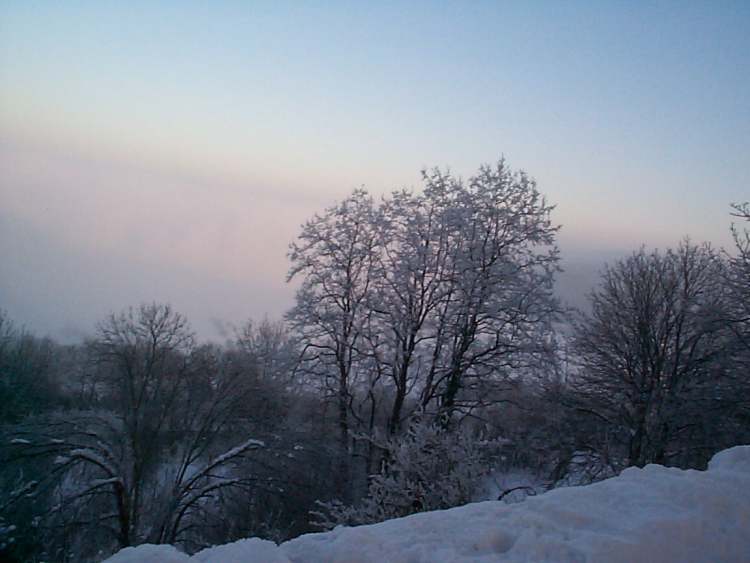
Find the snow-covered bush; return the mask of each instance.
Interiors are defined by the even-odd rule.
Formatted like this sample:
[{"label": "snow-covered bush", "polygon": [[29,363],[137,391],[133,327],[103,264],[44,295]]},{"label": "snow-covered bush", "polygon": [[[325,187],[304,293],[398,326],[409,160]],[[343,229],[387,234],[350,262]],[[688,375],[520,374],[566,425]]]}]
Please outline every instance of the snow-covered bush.
[{"label": "snow-covered bush", "polygon": [[437,424],[423,421],[414,421],[404,435],[392,438],[382,445],[385,455],[380,474],[371,476],[366,497],[354,506],[347,506],[338,501],[318,503],[322,510],[312,513],[315,518],[314,525],[322,529],[330,529],[340,524],[351,525],[374,523],[419,512],[450,508],[470,502],[486,471],[489,444],[476,440],[468,430],[447,431]]}]

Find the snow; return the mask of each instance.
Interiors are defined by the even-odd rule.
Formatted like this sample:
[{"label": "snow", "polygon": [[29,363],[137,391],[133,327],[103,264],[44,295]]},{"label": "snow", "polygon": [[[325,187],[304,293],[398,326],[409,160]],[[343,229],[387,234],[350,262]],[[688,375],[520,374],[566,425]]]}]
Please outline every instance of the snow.
[{"label": "snow", "polygon": [[[81,459],[92,463],[100,467],[112,477],[116,476],[118,472],[115,467],[110,464],[109,461],[90,448],[81,448],[69,451],[66,457],[73,459]],[[59,456],[55,461],[58,462]]]},{"label": "snow", "polygon": [[193,563],[244,563],[250,561],[256,561],[260,563],[289,563],[289,560],[275,543],[257,538],[251,538],[224,545],[206,549],[198,553],[188,560]]},{"label": "snow", "polygon": [[254,439],[248,439],[243,443],[231,449],[212,460],[206,465],[195,473],[190,476],[186,483],[187,490],[201,478],[209,474],[215,469],[231,459],[244,453],[245,451],[260,448],[265,446],[264,442]]},{"label": "snow", "polygon": [[129,547],[121,550],[111,558],[107,559],[107,563],[183,563],[193,561],[192,558],[180,552],[172,546],[168,545],[162,545],[144,544],[137,547]]},{"label": "snow", "polygon": [[270,542],[254,538],[204,550],[191,557],[179,553],[172,546],[143,546],[122,550],[107,563],[125,563],[161,561],[168,563],[227,563],[254,562],[273,563],[324,562],[371,563],[385,561],[397,563],[521,561],[548,562],[702,562],[706,561],[739,562],[750,560],[750,446],[738,446],[715,455],[707,471],[682,470],[655,465],[627,469],[618,476],[588,486],[560,488],[512,505],[494,501],[476,503],[448,510],[424,513],[367,526],[335,528],[332,532],[305,535],[277,546]]},{"label": "snow", "polygon": [[243,443],[219,456],[209,464],[209,467],[213,467],[217,466],[249,449],[254,449],[266,446],[264,442],[254,439],[248,439]]}]

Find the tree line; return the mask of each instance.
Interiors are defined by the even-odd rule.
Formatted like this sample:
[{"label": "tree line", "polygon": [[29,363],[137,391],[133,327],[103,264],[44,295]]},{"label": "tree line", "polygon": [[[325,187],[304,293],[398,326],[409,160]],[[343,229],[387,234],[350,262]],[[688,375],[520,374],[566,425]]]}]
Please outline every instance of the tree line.
[{"label": "tree line", "polygon": [[0,315],[0,554],[12,560],[96,560],[122,547],[146,542],[178,544],[189,551],[251,535],[280,540],[336,525],[374,522],[419,511],[451,507],[476,499],[483,480],[493,470],[521,467],[536,472],[548,487],[594,481],[628,467],[651,463],[702,468],[715,451],[750,440],[750,205],[736,203],[731,210],[734,248],[726,251],[684,240],[674,249],[647,251],[644,247],[605,267],[584,312],[570,310],[555,296],[554,283],[561,266],[553,210],[530,177],[500,161],[465,180],[440,170],[424,171],[422,191],[400,190],[378,200],[361,189],[307,221],[289,250],[289,276],[299,286],[294,305],[282,321],[249,322],[222,345],[199,343],[184,316],[165,304],[146,304],[106,317],[86,342],[66,346],[30,334]]}]

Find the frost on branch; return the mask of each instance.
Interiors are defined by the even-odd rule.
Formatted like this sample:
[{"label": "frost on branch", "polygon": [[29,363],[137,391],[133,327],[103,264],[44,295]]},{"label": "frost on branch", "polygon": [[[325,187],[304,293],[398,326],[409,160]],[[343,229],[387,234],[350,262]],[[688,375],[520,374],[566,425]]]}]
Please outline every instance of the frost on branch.
[{"label": "frost on branch", "polygon": [[384,446],[387,451],[381,472],[371,477],[366,498],[353,506],[346,506],[338,501],[318,503],[322,510],[313,513],[315,525],[322,529],[330,529],[340,524],[353,525],[374,523],[419,512],[444,509],[465,504],[471,501],[487,470],[487,456],[490,445],[478,441],[466,430],[447,431],[436,423],[414,420],[403,437],[390,439]]}]

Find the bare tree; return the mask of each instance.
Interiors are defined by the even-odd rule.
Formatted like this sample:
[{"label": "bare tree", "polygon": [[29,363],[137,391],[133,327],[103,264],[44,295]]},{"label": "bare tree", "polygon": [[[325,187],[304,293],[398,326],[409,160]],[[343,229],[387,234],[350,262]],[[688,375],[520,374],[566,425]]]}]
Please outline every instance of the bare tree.
[{"label": "bare tree", "polygon": [[376,222],[372,198],[363,190],[357,190],[339,205],[330,208],[321,216],[317,215],[303,226],[298,242],[291,244],[289,255],[291,266],[288,276],[289,281],[301,276],[302,282],[297,294],[296,304],[286,317],[301,343],[301,356],[298,368],[335,400],[339,429],[339,440],[342,453],[342,474],[347,474],[347,458],[350,448],[350,406],[352,399],[352,388],[358,375],[358,362],[362,356],[363,330],[371,310],[368,304],[373,277],[378,241],[374,226]]},{"label": "bare tree", "polygon": [[739,223],[733,223],[731,227],[735,248],[726,254],[728,264],[725,280],[728,291],[727,324],[732,334],[731,345],[731,366],[729,376],[733,381],[733,408],[727,414],[734,415],[734,426],[731,430],[732,437],[727,444],[746,443],[750,438],[750,379],[747,375],[750,366],[750,203],[732,204],[732,215]]},{"label": "bare tree", "polygon": [[[732,298],[732,305],[730,313],[729,322],[743,351],[742,356],[748,359],[746,365],[750,364],[750,231],[746,225],[744,228],[732,223],[732,233],[735,244],[734,254],[728,255],[729,265],[727,279]],[[743,221],[747,224],[750,223],[750,203],[733,204],[733,217]]]},{"label": "bare tree", "polygon": [[[483,405],[500,400],[504,384],[534,363],[547,344],[558,307],[553,295],[553,282],[559,259],[555,239],[558,228],[550,222],[550,207],[527,174],[512,171],[502,159],[495,167],[484,166],[468,182],[439,171],[424,172],[424,192],[396,191],[376,205],[363,189],[355,191],[348,199],[305,224],[297,243],[292,245],[289,279],[302,278],[295,306],[287,317],[302,349],[299,369],[336,399],[341,452],[350,458],[361,455],[367,476],[379,456],[389,454],[377,445],[381,431],[393,436],[400,434],[402,423],[418,410],[445,425]],[[352,476],[342,464],[342,474]]]},{"label": "bare tree", "polygon": [[416,404],[423,409],[436,409],[447,423],[455,410],[468,411],[493,396],[487,389],[506,379],[510,370],[522,368],[550,332],[550,325],[558,309],[551,289],[559,258],[554,239],[558,229],[550,221],[551,209],[526,174],[512,172],[502,160],[495,167],[485,166],[466,182],[438,170],[423,173],[425,188],[422,196],[397,191],[381,205],[381,251],[372,302],[379,340],[377,357],[384,366],[395,391],[389,422],[392,435],[409,412],[403,413],[406,397],[413,391],[420,396]]},{"label": "bare tree", "polygon": [[382,204],[381,246],[382,252],[377,256],[380,272],[373,289],[373,322],[370,327],[371,343],[370,349],[378,367],[389,379],[394,392],[388,423],[389,434],[396,434],[404,417],[403,411],[407,395],[419,385],[430,388],[430,382],[425,382],[432,350],[438,342],[443,327],[435,320],[451,291],[450,282],[454,274],[454,234],[449,216],[451,212],[451,196],[445,192],[439,195],[434,190],[424,195],[416,195],[406,191],[396,192]]},{"label": "bare tree", "polygon": [[559,258],[554,239],[558,228],[549,221],[552,210],[527,174],[511,171],[502,159],[495,167],[486,166],[466,182],[436,170],[424,173],[424,194],[396,191],[376,208],[364,190],[357,190],[349,199],[306,224],[297,244],[292,245],[290,278],[304,276],[295,307],[288,316],[304,344],[303,366],[324,376],[336,375],[343,438],[353,373],[379,373],[392,385],[393,397],[388,426],[392,434],[398,430],[407,396],[415,390],[423,409],[436,402],[447,419],[455,409],[481,402],[475,381],[487,382],[505,370],[523,365],[524,359],[548,330],[558,308],[551,289]]},{"label": "bare tree", "polygon": [[109,531],[119,548],[144,542],[182,542],[207,500],[225,488],[251,486],[252,478],[232,471],[232,465],[263,443],[249,438],[227,449],[225,431],[247,396],[242,372],[223,369],[220,351],[211,347],[196,347],[187,320],[167,305],[151,304],[110,317],[99,326],[96,338],[89,345],[92,358],[101,373],[104,387],[101,402],[84,411],[65,412],[30,420],[13,429],[11,442],[14,452],[11,459],[52,458],[53,468],[38,487],[47,487],[58,501],[49,519],[73,520],[89,529]]},{"label": "bare tree", "polygon": [[253,365],[259,377],[266,380],[272,380],[280,382],[290,382],[292,377],[299,354],[285,324],[281,322],[275,322],[268,319],[264,319],[258,323],[248,320],[238,332],[232,346],[247,355],[246,362]]},{"label": "bare tree", "polygon": [[576,324],[574,341],[579,372],[570,377],[581,401],[577,407],[605,423],[615,438],[625,445],[628,464],[641,466],[647,463],[664,463],[677,455],[681,449],[693,447],[688,437],[700,419],[695,414],[709,412],[716,417],[723,405],[718,397],[730,391],[722,387],[723,377],[721,358],[726,344],[726,332],[722,317],[725,304],[721,281],[724,266],[719,256],[707,245],[697,246],[685,241],[675,250],[647,253],[642,249],[631,256],[605,268],[600,286],[590,294],[591,314],[581,316]]},{"label": "bare tree", "polygon": [[441,193],[446,182],[454,182],[458,187],[452,217],[456,229],[452,244],[453,277],[448,280],[449,289],[435,324],[441,327],[441,334],[436,338],[431,371],[435,376],[426,387],[423,397],[437,396],[444,421],[457,409],[472,408],[491,396],[486,385],[506,379],[512,370],[520,370],[535,356],[550,333],[550,324],[556,317],[558,306],[553,294],[553,284],[559,258],[555,237],[559,228],[551,223],[550,214],[553,208],[548,205],[532,179],[522,172],[513,172],[502,159],[495,167],[484,166],[466,184],[437,175],[429,179],[427,194],[435,190]]},{"label": "bare tree", "polygon": [[38,413],[60,401],[60,389],[53,373],[53,359],[59,348],[49,339],[36,337],[21,328],[17,328],[4,311],[0,309],[0,424],[16,423],[29,414]]}]

